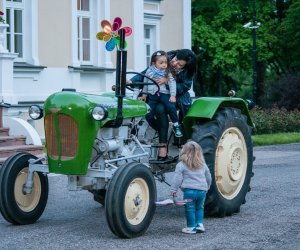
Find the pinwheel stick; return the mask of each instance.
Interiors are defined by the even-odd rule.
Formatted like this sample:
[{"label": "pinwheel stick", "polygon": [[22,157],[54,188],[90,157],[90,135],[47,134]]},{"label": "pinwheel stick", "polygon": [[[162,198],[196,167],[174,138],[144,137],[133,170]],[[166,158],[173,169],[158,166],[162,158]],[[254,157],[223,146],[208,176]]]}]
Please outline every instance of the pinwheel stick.
[{"label": "pinwheel stick", "polygon": [[117,127],[121,126],[123,119],[122,111],[123,107],[123,98],[125,95],[126,79],[126,75],[127,55],[127,51],[124,49],[125,45],[125,32],[122,28],[119,32],[120,32],[120,45],[118,50],[117,51],[117,55],[116,76],[116,90],[115,94],[118,99],[118,108],[116,120],[116,127]]}]

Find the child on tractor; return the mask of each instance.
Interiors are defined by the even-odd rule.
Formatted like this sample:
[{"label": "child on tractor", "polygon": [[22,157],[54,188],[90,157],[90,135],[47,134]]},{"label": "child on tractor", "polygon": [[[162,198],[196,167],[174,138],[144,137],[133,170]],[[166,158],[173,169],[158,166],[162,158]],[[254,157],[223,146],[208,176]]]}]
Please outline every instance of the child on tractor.
[{"label": "child on tractor", "polygon": [[151,64],[147,70],[145,75],[153,79],[159,81],[162,77],[167,79],[162,83],[159,82],[160,90],[158,93],[156,85],[145,85],[143,89],[143,96],[139,99],[146,101],[147,95],[148,93],[148,103],[152,110],[145,116],[149,124],[152,124],[152,120],[154,119],[156,107],[158,103],[162,103],[166,109],[173,124],[173,129],[176,137],[182,137],[183,135],[180,128],[178,121],[179,121],[177,114],[176,103],[176,83],[172,74],[167,53],[163,51],[157,51],[152,54],[151,59]]}]

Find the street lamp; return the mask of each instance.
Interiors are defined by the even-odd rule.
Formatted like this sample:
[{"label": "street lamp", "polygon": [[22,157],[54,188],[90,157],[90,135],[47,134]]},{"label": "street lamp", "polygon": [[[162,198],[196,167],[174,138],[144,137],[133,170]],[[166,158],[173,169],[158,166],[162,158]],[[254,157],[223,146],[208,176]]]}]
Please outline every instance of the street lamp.
[{"label": "street lamp", "polygon": [[252,42],[253,40],[252,47],[252,56],[253,74],[253,100],[256,105],[257,99],[257,59],[256,40],[256,29],[260,27],[261,23],[256,21],[256,4],[255,0],[253,0],[253,13],[252,20],[244,25],[242,26],[245,28],[253,29],[252,30]]}]

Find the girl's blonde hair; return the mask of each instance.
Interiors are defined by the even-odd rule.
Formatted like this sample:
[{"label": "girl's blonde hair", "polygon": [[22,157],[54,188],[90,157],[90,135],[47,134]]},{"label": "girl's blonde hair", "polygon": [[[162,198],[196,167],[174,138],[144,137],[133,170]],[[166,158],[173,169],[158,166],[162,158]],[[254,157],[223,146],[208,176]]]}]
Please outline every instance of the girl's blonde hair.
[{"label": "girl's blonde hair", "polygon": [[189,169],[194,170],[201,168],[205,163],[205,162],[202,149],[200,145],[193,141],[189,141],[185,144],[184,144],[182,149],[180,153],[180,159]]}]

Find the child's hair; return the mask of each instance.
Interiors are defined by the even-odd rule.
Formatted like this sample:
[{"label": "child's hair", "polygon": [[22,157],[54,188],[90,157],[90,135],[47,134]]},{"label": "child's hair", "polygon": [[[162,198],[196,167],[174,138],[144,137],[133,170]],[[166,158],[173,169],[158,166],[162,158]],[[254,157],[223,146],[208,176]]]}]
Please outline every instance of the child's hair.
[{"label": "child's hair", "polygon": [[173,73],[170,66],[170,60],[166,52],[161,50],[157,50],[159,51],[154,52],[151,57],[150,65],[154,64],[155,63],[156,63],[158,57],[163,56],[165,56],[167,59],[167,64],[166,75],[167,77],[168,73],[172,73],[173,75]]},{"label": "child's hair", "polygon": [[168,65],[169,67],[169,59],[166,52],[161,50],[159,50],[157,51],[152,54],[150,64],[153,65],[151,64],[156,63],[157,58],[160,56],[165,56],[167,59]]},{"label": "child's hair", "polygon": [[184,144],[180,153],[180,159],[189,169],[194,170],[201,168],[204,164],[205,162],[202,149],[200,145],[193,141],[189,141],[185,144]]}]

